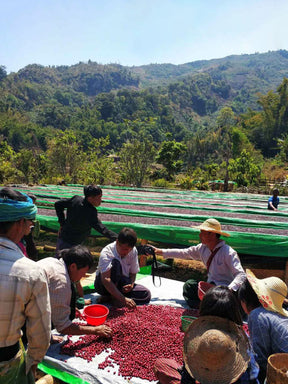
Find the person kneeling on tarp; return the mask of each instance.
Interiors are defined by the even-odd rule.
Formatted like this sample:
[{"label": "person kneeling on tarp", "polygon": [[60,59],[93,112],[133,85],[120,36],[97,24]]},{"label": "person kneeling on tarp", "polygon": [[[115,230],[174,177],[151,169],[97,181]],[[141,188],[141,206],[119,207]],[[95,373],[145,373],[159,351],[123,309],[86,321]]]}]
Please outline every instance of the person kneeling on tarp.
[{"label": "person kneeling on tarp", "polygon": [[96,277],[94,285],[97,293],[101,295],[98,302],[103,302],[113,300],[113,304],[117,306],[125,306],[129,308],[133,308],[137,305],[150,303],[151,293],[147,288],[139,284],[135,284],[136,275],[139,271],[138,254],[136,247],[137,237],[135,231],[129,228],[123,228],[120,232],[116,241],[103,248],[100,255]]},{"label": "person kneeling on tarp", "polygon": [[51,318],[53,325],[60,334],[67,335],[79,335],[90,334],[105,337],[111,337],[112,333],[112,329],[105,325],[94,326],[76,323],[71,322],[75,318],[76,310],[76,290],[74,284],[84,277],[93,264],[93,258],[89,250],[85,246],[78,245],[71,248],[59,251],[58,258],[50,257],[45,258],[37,262],[44,270],[46,274],[48,282],[51,305]]}]

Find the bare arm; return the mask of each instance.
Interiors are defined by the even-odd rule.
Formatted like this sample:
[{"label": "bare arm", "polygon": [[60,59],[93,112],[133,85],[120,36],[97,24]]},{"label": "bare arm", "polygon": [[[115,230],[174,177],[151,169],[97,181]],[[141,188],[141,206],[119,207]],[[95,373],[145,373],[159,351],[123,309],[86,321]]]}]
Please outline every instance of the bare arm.
[{"label": "bare arm", "polygon": [[163,250],[155,247],[154,246],[150,246],[153,248],[156,255],[161,255],[162,257],[163,253]]},{"label": "bare arm", "polygon": [[192,246],[187,248],[179,248],[160,249],[153,246],[150,247],[153,248],[156,255],[160,255],[161,256],[165,259],[172,258],[188,260],[198,260],[202,262],[200,249],[203,245],[201,243],[196,246]]},{"label": "bare arm", "polygon": [[[136,304],[132,299],[126,297],[120,292],[111,279],[111,270],[109,270],[101,274],[101,279],[103,284],[106,289],[120,304],[129,308],[133,308],[137,305]],[[135,277],[134,280],[135,282]]]},{"label": "bare arm", "polygon": [[128,293],[129,292],[133,289],[136,278],[136,274],[132,274],[131,272],[130,277],[131,283],[124,286],[123,287],[122,289],[124,293]]},{"label": "bare arm", "polygon": [[62,334],[67,335],[77,335],[90,334],[99,336],[103,337],[107,337],[107,338],[112,336],[112,329],[109,327],[105,325],[95,326],[85,325],[72,323],[71,325],[62,330],[61,331]]},{"label": "bare arm", "polygon": [[133,287],[136,279],[136,273],[130,273],[130,278],[132,287]]},{"label": "bare arm", "polygon": [[277,207],[276,209],[271,201],[269,202],[269,206],[270,206],[272,210],[277,210]]}]

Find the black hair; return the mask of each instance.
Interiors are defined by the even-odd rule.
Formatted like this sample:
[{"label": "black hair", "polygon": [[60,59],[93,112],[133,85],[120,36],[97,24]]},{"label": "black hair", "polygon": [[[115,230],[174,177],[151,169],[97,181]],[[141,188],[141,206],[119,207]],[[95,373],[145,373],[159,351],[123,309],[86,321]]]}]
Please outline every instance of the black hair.
[{"label": "black hair", "polygon": [[27,201],[27,197],[18,191],[13,189],[14,188],[7,187],[3,187],[0,191],[0,197],[2,198],[6,198],[12,200],[23,201]]},{"label": "black hair", "polygon": [[[2,187],[0,191],[0,198],[21,201],[27,201],[27,197],[18,191],[13,189],[14,188],[6,187]],[[6,222],[0,222],[0,233],[4,235],[8,232],[15,222],[16,221],[8,221]]]},{"label": "black hair", "polygon": [[136,244],[137,240],[137,236],[136,232],[133,229],[125,227],[119,232],[117,239],[121,244],[125,244],[129,245],[132,249]]},{"label": "black hair", "polygon": [[261,306],[261,304],[259,300],[257,295],[253,289],[247,278],[245,280],[240,287],[238,291],[238,296],[239,300],[244,302],[248,310],[250,311],[260,306]]},{"label": "black hair", "polygon": [[100,186],[94,185],[91,184],[84,187],[84,195],[86,198],[91,196],[95,196],[102,195],[102,190]]},{"label": "black hair", "polygon": [[35,203],[37,198],[34,194],[30,194],[30,192],[28,195],[29,199],[30,197],[34,205]]},{"label": "black hair", "polygon": [[82,268],[87,267],[91,268],[93,264],[93,258],[88,248],[79,244],[68,249],[64,249],[60,251],[57,253],[57,257],[63,259],[67,267],[74,263],[76,264],[78,270]]},{"label": "black hair", "polygon": [[234,322],[239,325],[242,325],[242,321],[240,309],[240,304],[235,295],[227,286],[217,286],[209,289],[204,296],[202,301],[200,305],[200,309],[199,316],[216,316],[228,319]]}]

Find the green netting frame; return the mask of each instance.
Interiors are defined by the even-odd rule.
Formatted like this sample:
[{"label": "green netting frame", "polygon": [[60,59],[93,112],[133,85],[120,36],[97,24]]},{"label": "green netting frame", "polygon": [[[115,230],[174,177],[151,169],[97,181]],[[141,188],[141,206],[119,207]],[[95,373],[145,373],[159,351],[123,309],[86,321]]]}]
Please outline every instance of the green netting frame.
[{"label": "green netting frame", "polygon": [[[176,213],[169,213],[153,211],[146,211],[130,209],[120,208],[98,207],[97,210],[99,213],[106,214],[114,214],[135,217],[141,217],[158,218],[174,220],[178,220],[196,222],[202,222],[210,216],[204,215],[191,215]],[[229,225],[245,227],[258,228],[266,228],[284,230],[288,230],[288,222],[283,222],[265,221],[246,219],[241,218],[221,217],[216,217],[220,221],[222,225]],[[50,209],[54,209],[54,206],[37,206],[40,208]],[[288,217],[288,213],[284,216]]]},{"label": "green netting frame", "polygon": [[[249,200],[267,203],[268,199],[271,195],[254,194],[238,193],[216,192],[193,190],[184,191],[180,190],[171,189],[139,188],[122,187],[112,186],[100,186],[104,190],[106,195],[110,190],[129,191],[129,195],[132,193],[136,194],[137,193],[153,192],[157,194],[158,198],[160,194],[161,194],[171,198],[176,196],[193,197],[204,199],[237,200],[241,200],[245,201]],[[28,191],[32,193],[36,191],[43,192],[44,191],[49,192],[47,196],[52,197],[53,194],[55,198],[60,198],[61,195],[69,197],[74,194],[78,194],[83,195],[83,186],[75,185],[62,186],[48,185],[28,188],[30,187],[25,188],[20,186],[16,188],[19,190]],[[281,203],[288,203],[288,196],[280,196]],[[121,193],[121,197],[125,194]],[[54,193],[49,193],[50,190]],[[57,195],[54,194],[57,192]]]},{"label": "green netting frame", "polygon": [[[225,238],[226,242],[240,254],[287,258],[288,256],[288,237],[286,236],[252,233],[230,232],[230,237]],[[195,245],[199,243],[199,230],[191,228],[172,226],[150,225],[135,223],[107,222],[103,221],[103,224],[107,226],[110,229],[118,233],[123,227],[128,226],[136,231],[138,238],[146,239],[149,241],[163,242],[163,243],[187,246]],[[59,230],[59,225],[57,217],[52,217],[40,215],[37,215],[37,218],[40,222],[41,227],[56,232]],[[93,229],[91,234],[95,236],[102,236]]]}]

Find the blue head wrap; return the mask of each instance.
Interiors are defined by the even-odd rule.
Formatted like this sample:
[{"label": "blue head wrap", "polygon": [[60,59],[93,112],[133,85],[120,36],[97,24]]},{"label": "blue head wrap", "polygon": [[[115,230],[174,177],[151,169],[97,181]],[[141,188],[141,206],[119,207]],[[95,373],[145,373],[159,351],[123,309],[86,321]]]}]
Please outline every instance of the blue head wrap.
[{"label": "blue head wrap", "polygon": [[0,222],[10,222],[17,221],[23,218],[34,220],[36,216],[37,211],[37,207],[33,203],[32,199],[30,197],[23,193],[27,200],[28,201],[22,201],[14,200],[7,198],[0,198]]}]

